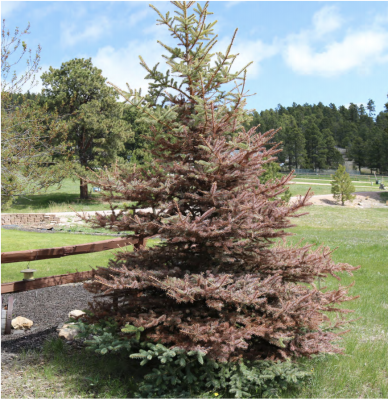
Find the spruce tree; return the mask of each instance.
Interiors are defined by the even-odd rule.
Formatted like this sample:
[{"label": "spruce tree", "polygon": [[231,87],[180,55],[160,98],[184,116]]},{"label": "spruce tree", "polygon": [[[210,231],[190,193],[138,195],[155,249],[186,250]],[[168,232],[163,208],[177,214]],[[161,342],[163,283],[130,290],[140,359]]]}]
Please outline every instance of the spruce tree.
[{"label": "spruce tree", "polygon": [[345,201],[350,200],[354,200],[355,196],[351,194],[355,191],[355,187],[351,181],[350,175],[346,171],[345,165],[340,165],[334,175],[331,176],[333,180],[331,184],[332,185],[331,190],[334,198],[341,201],[342,206],[344,206]]},{"label": "spruce tree", "polygon": [[[208,23],[208,2],[202,7],[198,3],[192,15],[188,13],[194,2],[172,2],[177,7],[176,16],[163,15],[153,7],[159,15],[159,23],[168,27],[179,46],[171,47],[161,43],[169,54],[166,59],[173,75],[179,77],[180,82],[141,61],[153,82],[153,89],[168,89],[157,93],[165,100],[164,106],[156,104],[144,109],[145,119],[152,124],[153,168],[125,170],[118,167],[97,173],[92,183],[101,187],[107,200],[135,201],[109,216],[99,215],[89,222],[118,231],[133,231],[139,242],[133,252],[121,251],[110,262],[108,268],[100,268],[93,282],[85,284],[86,288],[104,299],[112,298],[113,302],[96,299],[88,319],[92,324],[102,318],[113,317],[120,328],[131,324],[121,335],[123,339],[136,333],[141,341],[160,342],[169,347],[201,352],[211,359],[225,362],[241,359],[284,359],[288,357],[341,351],[334,342],[339,337],[335,330],[347,322],[342,318],[329,319],[326,312],[335,312],[341,315],[350,311],[336,305],[351,299],[345,286],[331,291],[314,285],[317,279],[343,272],[351,273],[356,268],[344,263],[334,264],[327,248],[312,249],[312,245],[294,246],[281,240],[288,236],[286,229],[293,226],[289,218],[303,215],[298,212],[309,203],[309,193],[288,205],[277,197],[286,191],[293,174],[263,183],[261,177],[265,173],[266,165],[276,160],[277,144],[268,147],[277,131],[257,132],[256,127],[245,131],[243,124],[246,120],[246,67],[236,72],[231,72],[236,56],[231,53],[235,33],[225,53],[211,54],[217,38],[213,33],[214,22]],[[129,103],[141,107],[145,100],[136,92],[117,89]],[[158,236],[163,240],[151,249],[144,246],[145,238]]]}]

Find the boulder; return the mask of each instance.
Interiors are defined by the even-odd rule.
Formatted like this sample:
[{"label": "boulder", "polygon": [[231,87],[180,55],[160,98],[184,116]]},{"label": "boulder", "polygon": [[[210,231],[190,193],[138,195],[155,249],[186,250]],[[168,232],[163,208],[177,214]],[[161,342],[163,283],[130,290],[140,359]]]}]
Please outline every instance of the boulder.
[{"label": "boulder", "polygon": [[85,315],[85,312],[84,312],[80,310],[72,310],[74,311],[70,311],[68,315],[69,318],[77,318],[81,316]]},{"label": "boulder", "polygon": [[29,320],[29,319],[19,316],[12,320],[11,324],[14,329],[30,329],[32,326],[33,325],[33,321]]},{"label": "boulder", "polygon": [[74,323],[63,324],[62,328],[57,329],[58,331],[58,336],[62,339],[66,340],[67,341],[73,341],[78,333],[80,331]]}]

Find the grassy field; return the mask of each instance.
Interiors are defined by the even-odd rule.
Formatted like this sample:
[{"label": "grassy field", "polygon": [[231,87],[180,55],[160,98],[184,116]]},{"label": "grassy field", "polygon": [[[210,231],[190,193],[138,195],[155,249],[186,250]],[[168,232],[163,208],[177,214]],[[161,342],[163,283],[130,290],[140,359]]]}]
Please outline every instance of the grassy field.
[{"label": "grassy field", "polygon": [[[309,174],[296,174],[297,178],[310,180],[317,179],[321,180],[322,179],[330,180],[332,175],[328,174],[317,174],[311,173]],[[351,175],[352,182],[353,181],[366,181],[368,182],[373,181],[373,183],[376,179],[373,175],[365,174],[361,174],[363,175]],[[387,182],[388,180],[388,176],[378,175],[377,174],[377,179]]]},{"label": "grassy field", "polygon": [[[354,277],[343,276],[341,284],[350,284],[354,279],[355,285],[349,292],[353,295],[361,295],[358,299],[345,306],[355,311],[351,318],[361,318],[351,325],[351,332],[345,335],[342,343],[344,355],[329,355],[301,361],[308,369],[313,370],[313,376],[310,382],[302,388],[282,394],[286,398],[388,398],[388,312],[388,209],[353,209],[337,207],[312,206],[308,208],[309,214],[294,220],[297,226],[291,229],[296,235],[288,239],[295,243],[303,238],[309,243],[324,243],[332,248],[339,247],[332,256],[336,262],[347,262],[353,265],[361,265],[361,269],[355,271]],[[40,355],[33,352],[24,356],[22,363],[14,363],[13,368],[24,370],[20,377],[20,385],[13,385],[16,397],[26,395],[49,398],[94,397],[117,398],[129,398],[133,391],[140,373],[137,362],[109,357],[102,358],[92,354],[86,354],[81,350],[73,349],[57,341],[47,344],[45,353]],[[332,289],[339,284],[333,279],[327,279],[326,285]],[[34,381],[28,388],[35,391],[26,392],[26,387],[21,384],[27,382],[27,376],[29,382]],[[216,398],[213,393],[204,393],[201,397]],[[73,378],[82,375],[81,380]],[[217,398],[223,397],[221,392]]]},{"label": "grassy field", "polygon": [[[388,323],[388,298],[387,294],[388,272],[388,209],[347,209],[314,206],[309,208],[310,214],[297,219],[298,227],[291,229],[297,235],[290,240],[295,241],[303,238],[310,243],[323,243],[332,248],[339,247],[333,254],[333,259],[338,262],[347,262],[353,265],[361,265],[361,269],[355,272],[353,277],[343,276],[342,284],[350,284],[354,279],[355,285],[349,292],[353,295],[360,295],[359,299],[347,304],[346,307],[354,310],[353,318],[361,318],[351,325],[351,332],[344,336],[343,344],[345,355],[330,355],[320,358],[303,361],[307,368],[315,370],[311,384],[295,392],[288,393],[285,397],[308,398],[388,398]],[[327,279],[328,288],[334,288],[337,284],[334,279]]]},{"label": "grassy field", "polygon": [[[300,181],[294,180],[296,184],[291,184],[290,189],[292,196],[304,195],[310,187],[314,195],[318,195],[331,194],[331,185],[326,181],[322,184],[311,184],[303,183]],[[371,186],[361,186],[355,185],[355,191],[358,192],[371,191],[375,191],[380,193],[384,193],[383,191],[379,190],[377,185]]]},{"label": "grassy field", "polygon": [[[23,275],[19,272],[28,267],[37,270],[34,275],[36,278],[79,271],[80,272],[89,270],[97,266],[107,266],[109,259],[119,250],[107,250],[107,251],[85,254],[71,256],[54,259],[41,260],[29,262],[24,262],[3,264],[1,270],[1,283],[21,280]],[[46,233],[37,233],[14,230],[2,229],[1,242],[2,252],[36,249],[56,247],[94,242],[113,238],[110,236],[80,235],[61,233],[50,234]],[[150,239],[148,245],[154,245],[158,241],[155,239]],[[132,245],[127,248],[131,249]]]},{"label": "grassy field", "polygon": [[[28,196],[28,198],[23,197],[19,197],[15,203],[8,209],[3,211],[9,213],[33,213],[56,212],[66,212],[75,210],[76,211],[100,211],[109,209],[109,205],[106,203],[102,203],[99,192],[89,194],[92,197],[88,200],[79,200],[79,181],[68,178],[63,181],[62,185],[58,190],[56,187],[50,188],[47,191],[40,194]],[[89,185],[89,191],[92,189]]]}]

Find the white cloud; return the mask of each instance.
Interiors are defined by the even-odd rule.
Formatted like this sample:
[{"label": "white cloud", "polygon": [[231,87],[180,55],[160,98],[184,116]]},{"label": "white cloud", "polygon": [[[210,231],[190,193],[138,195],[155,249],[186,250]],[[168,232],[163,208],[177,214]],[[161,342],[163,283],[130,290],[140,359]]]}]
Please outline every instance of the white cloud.
[{"label": "white cloud", "polygon": [[1,1],[1,16],[2,20],[3,18],[5,19],[9,18],[12,13],[16,10],[20,10],[23,6],[24,8],[24,2],[20,1]]},{"label": "white cloud", "polygon": [[364,70],[369,66],[376,63],[385,61],[386,57],[385,53],[388,48],[388,32],[384,32],[364,31],[365,32],[350,33],[340,42],[334,42],[327,44],[324,51],[320,52],[315,52],[308,40],[304,41],[300,40],[290,42],[284,52],[284,57],[287,64],[296,72],[303,75],[335,76],[356,68]]},{"label": "white cloud", "polygon": [[[253,64],[248,69],[248,74],[251,79],[260,74],[262,61],[278,54],[282,55],[287,65],[298,74],[305,75],[332,77],[354,70],[360,73],[368,73],[374,64],[388,62],[388,31],[375,24],[370,25],[357,31],[344,31],[342,38],[338,38],[338,32],[343,27],[344,21],[335,6],[325,6],[313,15],[311,29],[306,29],[281,39],[275,39],[270,43],[265,43],[260,40],[241,40],[237,37],[231,53],[235,54],[239,53],[232,70],[237,71],[253,60]],[[149,66],[153,67],[158,61],[162,72],[167,69],[165,62],[161,55],[167,52],[156,42],[157,38],[168,44],[175,41],[161,27],[153,25],[147,29],[147,39],[130,41],[125,47],[119,48],[108,46],[99,49],[93,58],[93,64],[103,70],[103,76],[122,89],[126,90],[126,81],[133,88],[142,88],[143,93],[148,89],[148,82],[144,78],[147,73],[139,64],[138,54],[142,56]],[[220,51],[224,53],[231,40],[226,37],[219,40],[213,51]],[[145,10],[133,12],[129,17],[135,24],[138,18],[146,18],[147,14]],[[92,34],[92,30],[81,32],[81,35],[88,36],[98,35],[100,32],[96,27],[97,31]],[[330,35],[335,31],[337,36]]]},{"label": "white cloud", "polygon": [[133,89],[142,89],[142,93],[145,94],[148,87],[148,82],[143,78],[147,75],[147,71],[140,65],[139,55],[141,55],[146,63],[151,69],[157,62],[161,62],[161,66],[160,70],[165,71],[161,56],[162,52],[162,47],[154,39],[145,41],[132,41],[124,48],[115,49],[111,46],[107,46],[99,49],[96,56],[92,57],[93,65],[102,70],[102,75],[108,78],[108,80],[123,90],[127,89],[126,82]]},{"label": "white cloud", "polygon": [[[314,29],[308,30],[303,30],[296,34],[292,34],[285,38],[282,52],[285,62],[297,73],[303,75],[315,75],[328,77],[337,76],[352,70],[356,70],[361,74],[366,74],[374,64],[388,62],[388,32],[376,26],[371,25],[366,28],[346,32],[341,40],[331,39],[327,34],[340,28],[343,21],[335,6],[325,6],[313,16]],[[315,50],[318,44],[322,45],[322,41],[326,41],[322,50]]]},{"label": "white cloud", "polygon": [[388,22],[388,9],[384,12],[380,13],[377,15],[375,17],[373,22],[377,25],[383,25],[383,26],[387,24]]},{"label": "white cloud", "polygon": [[30,10],[30,12],[33,18],[37,18],[39,20],[43,20],[47,18],[50,14],[56,11],[60,10],[60,2],[43,2],[44,6],[39,7],[32,10]]},{"label": "white cloud", "polygon": [[225,1],[224,3],[226,8],[230,8],[240,4],[242,2],[240,1],[234,1],[228,0],[230,1]]},{"label": "white cloud", "polygon": [[[143,78],[147,75],[147,71],[140,65],[139,54],[151,69],[159,61],[159,71],[164,72],[169,68],[166,64],[162,54],[166,54],[166,51],[161,45],[157,43],[157,39],[169,45],[174,43],[168,32],[160,32],[160,26],[158,32],[155,31],[155,37],[142,41],[137,40],[131,41],[124,48],[115,48],[111,46],[106,46],[99,49],[96,55],[92,57],[93,64],[102,70],[102,75],[115,85],[124,90],[127,88],[126,83],[133,89],[142,89],[142,93],[145,94],[148,88],[148,81]],[[259,40],[257,41],[245,41],[237,42],[230,53],[235,54],[240,53],[233,67],[233,71],[237,71],[253,60],[254,64],[248,68],[248,73],[250,77],[257,75],[260,70],[260,62],[264,59],[272,56],[279,51],[278,46],[273,45],[267,45]],[[224,53],[230,42],[230,38],[224,38],[217,43],[213,52],[220,51]]]},{"label": "white cloud", "polygon": [[[236,72],[241,69],[250,62],[253,61],[253,64],[250,65],[247,70],[250,78],[258,76],[260,72],[260,64],[263,60],[274,56],[281,50],[275,40],[272,44],[266,44],[260,40],[245,40],[243,41],[236,41],[232,47],[231,54],[239,54],[233,65],[232,72]],[[224,54],[230,42],[229,38],[224,38],[219,41],[215,47],[215,51],[219,51]]]},{"label": "white cloud", "polygon": [[341,27],[343,20],[341,16],[338,13],[337,7],[333,6],[325,6],[320,10],[313,15],[313,19],[314,29],[316,33],[320,36],[325,34],[336,30]]},{"label": "white cloud", "polygon": [[85,21],[83,25],[86,26],[84,30],[80,32],[79,30],[78,33],[76,27],[80,24],[76,24],[62,23],[61,26],[62,30],[61,37],[61,41],[64,46],[73,46],[79,42],[95,40],[101,37],[109,28],[111,24],[108,18],[104,17],[100,18],[90,21]]},{"label": "white cloud", "polygon": [[129,17],[129,21],[128,21],[130,26],[134,26],[135,25],[142,20],[146,18],[150,14],[152,10],[150,8],[146,8],[136,12],[131,13]]}]

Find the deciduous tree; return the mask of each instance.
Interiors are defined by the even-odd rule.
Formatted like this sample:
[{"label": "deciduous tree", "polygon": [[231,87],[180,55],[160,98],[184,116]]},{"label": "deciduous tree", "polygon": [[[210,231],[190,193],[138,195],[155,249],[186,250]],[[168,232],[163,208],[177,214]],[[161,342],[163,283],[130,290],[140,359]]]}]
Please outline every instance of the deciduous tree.
[{"label": "deciduous tree", "polygon": [[[39,45],[35,53],[29,48],[24,40],[25,35],[29,34],[29,24],[23,32],[16,28],[13,33],[7,30],[4,19],[2,25],[1,66],[2,79],[1,84],[1,139],[2,149],[1,178],[2,209],[6,209],[19,195],[25,196],[33,194],[54,184],[60,183],[67,173],[69,163],[56,161],[56,156],[67,154],[63,142],[66,137],[67,127],[62,118],[56,112],[49,112],[46,108],[27,96],[21,95],[23,91],[36,85],[35,76],[40,69],[39,65],[41,49]],[[26,62],[26,68],[24,74],[18,74],[13,69],[18,67],[20,61]]]}]

